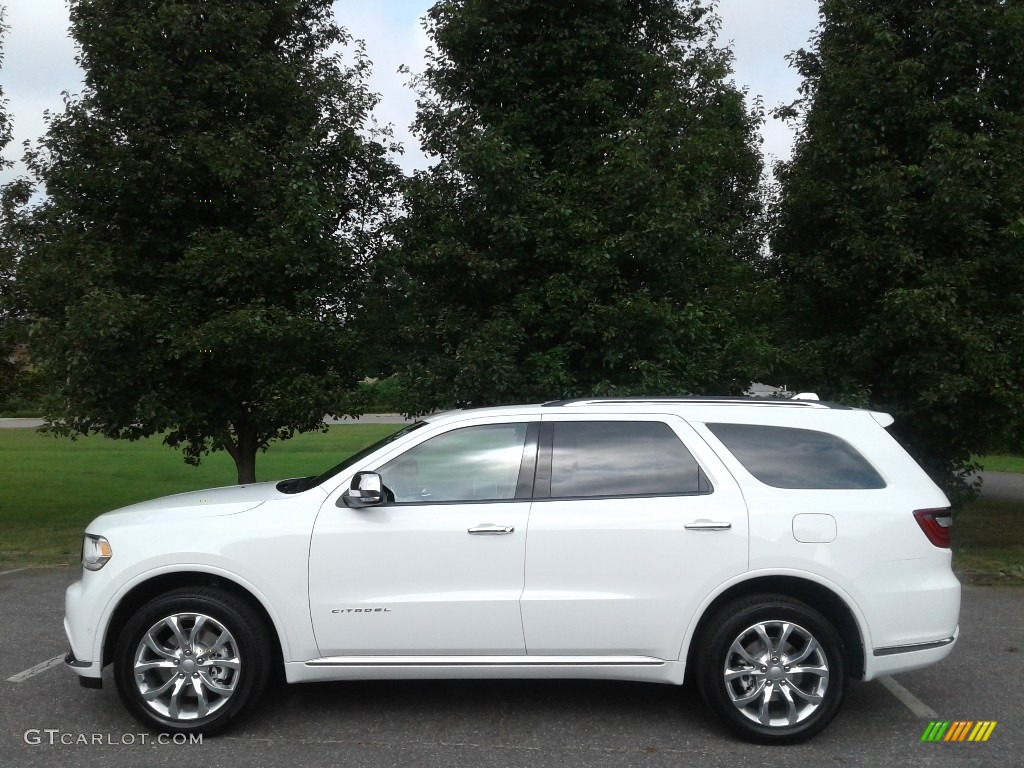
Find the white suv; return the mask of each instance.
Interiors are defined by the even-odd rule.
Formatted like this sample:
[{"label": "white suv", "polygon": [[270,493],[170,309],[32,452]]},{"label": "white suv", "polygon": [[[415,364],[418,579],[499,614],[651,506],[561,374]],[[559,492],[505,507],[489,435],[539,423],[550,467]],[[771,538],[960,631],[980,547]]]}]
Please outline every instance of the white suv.
[{"label": "white suv", "polygon": [[577,400],[443,413],[411,425],[319,476],[182,494],[128,507],[96,518],[85,533],[82,578],[67,590],[65,627],[71,647],[67,660],[84,685],[99,687],[103,665],[112,664],[117,690],[129,710],[146,725],[165,732],[214,732],[236,720],[256,702],[275,668],[290,682],[409,678],[598,678],[679,684],[691,673],[710,707],[743,737],[760,742],[791,742],[814,736],[835,716],[849,678],[868,679],[930,665],[949,655],[958,637],[960,586],[950,568],[948,500],[886,431],[889,415],[801,399],[630,398]]}]

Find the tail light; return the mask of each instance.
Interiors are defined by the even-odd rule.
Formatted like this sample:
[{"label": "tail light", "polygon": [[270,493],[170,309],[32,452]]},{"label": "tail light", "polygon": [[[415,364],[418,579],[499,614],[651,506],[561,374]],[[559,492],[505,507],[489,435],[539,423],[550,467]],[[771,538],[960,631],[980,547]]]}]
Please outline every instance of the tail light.
[{"label": "tail light", "polygon": [[952,511],[948,508],[932,509],[918,510],[913,513],[922,530],[935,547],[950,548],[950,531],[952,523]]}]

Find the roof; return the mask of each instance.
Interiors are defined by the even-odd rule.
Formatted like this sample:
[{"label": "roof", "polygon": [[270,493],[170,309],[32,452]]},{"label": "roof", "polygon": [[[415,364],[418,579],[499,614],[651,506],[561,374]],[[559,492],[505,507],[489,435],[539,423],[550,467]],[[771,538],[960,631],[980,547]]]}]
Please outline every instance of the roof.
[{"label": "roof", "polygon": [[824,422],[835,423],[837,418],[844,423],[850,416],[857,422],[863,417],[872,418],[883,427],[891,426],[893,419],[889,414],[820,401],[812,393],[803,393],[791,399],[771,399],[755,397],[659,396],[613,397],[590,397],[551,401],[541,403],[471,408],[435,413],[422,419],[433,424],[464,421],[468,423],[497,416],[513,419],[534,420],[544,412],[557,419],[579,411],[591,417],[600,414],[617,417],[627,414],[661,414],[673,412],[684,419],[699,422],[756,423],[770,425],[811,428]]}]

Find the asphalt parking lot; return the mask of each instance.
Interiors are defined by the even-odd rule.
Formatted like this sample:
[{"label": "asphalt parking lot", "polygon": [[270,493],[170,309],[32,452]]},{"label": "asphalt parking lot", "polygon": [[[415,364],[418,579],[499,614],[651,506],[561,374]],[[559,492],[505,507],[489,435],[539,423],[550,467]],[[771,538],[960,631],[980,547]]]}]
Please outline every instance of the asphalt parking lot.
[{"label": "asphalt parking lot", "polygon": [[[201,766],[473,766],[736,766],[1020,766],[1024,746],[1024,588],[965,587],[959,644],[951,657],[938,666],[886,680],[852,684],[841,713],[827,731],[807,745],[767,748],[742,743],[721,729],[689,688],[606,682],[393,682],[318,684],[275,688],[255,715],[229,733],[194,744],[158,743],[164,739],[141,728],[121,707],[108,672],[102,691],[83,689],[57,659],[67,651],[62,627],[63,591],[77,576],[77,569],[57,568],[0,572],[0,764],[6,766],[150,766],[187,764]],[[989,741],[982,743],[921,743],[921,736],[930,720],[998,721]]]}]

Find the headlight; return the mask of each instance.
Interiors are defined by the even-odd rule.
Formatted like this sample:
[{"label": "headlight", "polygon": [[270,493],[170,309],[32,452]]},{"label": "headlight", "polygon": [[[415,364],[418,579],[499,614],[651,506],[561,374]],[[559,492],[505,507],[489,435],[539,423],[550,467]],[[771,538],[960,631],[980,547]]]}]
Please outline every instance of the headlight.
[{"label": "headlight", "polygon": [[91,534],[85,534],[83,543],[82,560],[82,564],[85,569],[92,571],[98,571],[109,561],[112,556],[112,550],[108,540],[104,537]]}]

